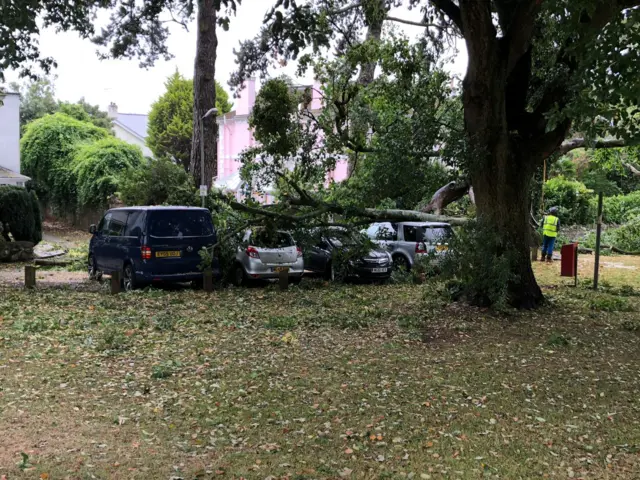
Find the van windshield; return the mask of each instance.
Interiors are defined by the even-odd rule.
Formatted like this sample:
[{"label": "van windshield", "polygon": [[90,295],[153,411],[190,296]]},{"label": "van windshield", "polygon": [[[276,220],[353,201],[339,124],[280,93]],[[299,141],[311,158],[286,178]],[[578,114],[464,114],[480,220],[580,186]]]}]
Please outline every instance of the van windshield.
[{"label": "van windshield", "polygon": [[177,210],[158,210],[151,213],[149,234],[154,237],[174,237],[178,238],[187,237],[200,237],[213,235],[213,227],[210,215],[205,211]]}]

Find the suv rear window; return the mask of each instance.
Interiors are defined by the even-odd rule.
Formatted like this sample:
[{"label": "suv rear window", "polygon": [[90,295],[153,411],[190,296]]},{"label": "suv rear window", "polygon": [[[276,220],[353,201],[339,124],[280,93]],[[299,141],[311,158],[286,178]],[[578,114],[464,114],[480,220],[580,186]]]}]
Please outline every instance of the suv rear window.
[{"label": "suv rear window", "polygon": [[451,227],[445,226],[440,226],[436,227],[416,227],[416,237],[415,241],[426,242],[432,244],[440,242],[445,242],[452,237],[453,233]]},{"label": "suv rear window", "polygon": [[176,210],[160,210],[151,212],[149,227],[149,234],[154,237],[200,237],[213,235],[213,227],[210,214],[204,211]]}]

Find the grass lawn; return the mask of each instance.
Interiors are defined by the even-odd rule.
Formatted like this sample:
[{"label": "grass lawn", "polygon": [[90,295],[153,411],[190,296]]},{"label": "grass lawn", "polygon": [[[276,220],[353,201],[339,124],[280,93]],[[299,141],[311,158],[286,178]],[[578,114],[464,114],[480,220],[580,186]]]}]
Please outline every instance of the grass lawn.
[{"label": "grass lawn", "polygon": [[[577,478],[640,479],[640,313],[640,261],[605,257],[614,266],[603,267],[604,292],[596,294],[557,276],[558,265],[535,265],[549,305],[537,312],[513,312],[502,315],[446,302],[433,285],[343,286],[309,282],[282,294],[273,288],[228,289],[209,295],[188,290],[139,292],[112,297],[104,290],[50,288],[28,292],[0,285],[0,477],[39,479],[147,479],[244,478],[248,479],[395,478]],[[585,277],[591,259],[584,257],[580,265]]]}]

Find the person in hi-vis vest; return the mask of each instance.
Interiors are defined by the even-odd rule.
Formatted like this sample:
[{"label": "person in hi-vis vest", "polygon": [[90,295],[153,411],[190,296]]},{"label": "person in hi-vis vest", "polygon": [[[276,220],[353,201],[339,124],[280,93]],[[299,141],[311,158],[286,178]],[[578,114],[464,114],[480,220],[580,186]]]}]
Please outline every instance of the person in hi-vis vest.
[{"label": "person in hi-vis vest", "polygon": [[551,207],[548,212],[549,213],[543,217],[543,231],[542,254],[541,261],[543,261],[552,262],[552,256],[560,225],[560,221],[557,215],[558,211],[558,207]]}]

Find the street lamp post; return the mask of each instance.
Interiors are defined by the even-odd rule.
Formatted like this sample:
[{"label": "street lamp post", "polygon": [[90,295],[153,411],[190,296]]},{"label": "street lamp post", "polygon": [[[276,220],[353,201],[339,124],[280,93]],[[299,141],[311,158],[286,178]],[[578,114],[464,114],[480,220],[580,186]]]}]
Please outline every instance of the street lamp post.
[{"label": "street lamp post", "polygon": [[206,188],[205,177],[205,160],[204,137],[204,120],[208,117],[213,114],[217,115],[218,109],[214,107],[209,110],[201,117],[200,126],[200,138],[201,160],[201,172],[200,193],[202,200],[202,207],[205,208],[205,190],[201,187],[205,186]]}]

